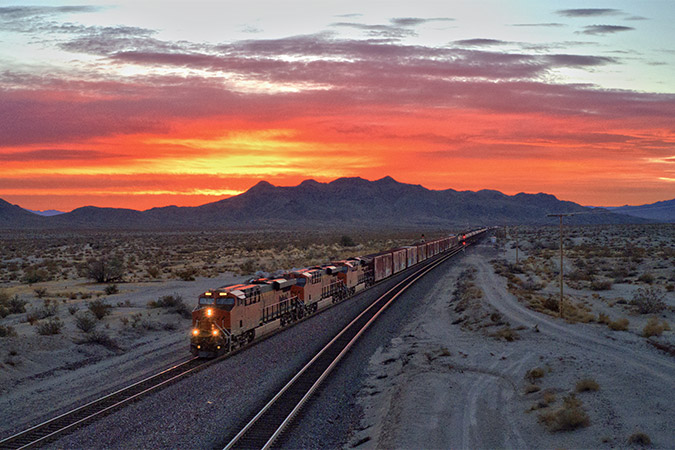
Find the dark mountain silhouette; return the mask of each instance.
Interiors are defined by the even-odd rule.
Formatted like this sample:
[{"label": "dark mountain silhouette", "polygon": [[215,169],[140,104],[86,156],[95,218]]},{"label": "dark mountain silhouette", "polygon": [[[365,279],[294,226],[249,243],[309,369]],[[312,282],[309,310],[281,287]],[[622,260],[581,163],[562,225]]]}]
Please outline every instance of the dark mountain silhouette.
[{"label": "dark mountain silhouette", "polygon": [[42,226],[44,217],[30,212],[16,205],[11,204],[1,199],[0,200],[0,228],[33,228]]},{"label": "dark mountain silhouette", "polygon": [[605,208],[614,213],[629,215],[630,216],[643,218],[665,223],[675,223],[675,199],[663,201],[650,204],[635,206],[626,205],[621,207]]},{"label": "dark mountain silhouette", "polygon": [[0,225],[5,228],[94,228],[117,229],[178,228],[187,229],[297,228],[346,226],[364,228],[423,228],[472,227],[482,225],[536,224],[555,224],[558,219],[546,217],[546,213],[584,213],[565,220],[577,224],[646,222],[644,219],[609,213],[605,210],[585,208],[573,202],[561,201],[552,195],[522,193],[512,196],[491,190],[472,191],[430,190],[419,185],[400,183],[389,177],[374,181],[358,178],[341,178],[328,183],[307,180],[294,187],[278,187],[262,180],[243,194],[196,207],[181,207],[171,206],[139,211],[127,209],[88,207],[79,208],[69,213],[48,217],[34,215],[18,208],[21,212],[11,209],[6,214],[0,211]]}]

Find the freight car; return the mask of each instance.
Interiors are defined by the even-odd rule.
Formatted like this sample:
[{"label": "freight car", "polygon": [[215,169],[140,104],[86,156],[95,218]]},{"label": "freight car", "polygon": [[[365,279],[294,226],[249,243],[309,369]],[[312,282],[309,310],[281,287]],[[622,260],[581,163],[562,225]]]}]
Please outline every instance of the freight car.
[{"label": "freight car", "polygon": [[266,335],[328,307],[404,270],[442,253],[471,242],[488,230],[484,228],[465,233],[460,236],[452,236],[360,257],[356,257],[290,272],[276,278],[262,278],[250,280],[246,283],[225,286],[206,291],[199,296],[198,303],[192,313],[192,326],[190,348],[192,354],[202,357],[213,357],[245,345],[258,337]]}]

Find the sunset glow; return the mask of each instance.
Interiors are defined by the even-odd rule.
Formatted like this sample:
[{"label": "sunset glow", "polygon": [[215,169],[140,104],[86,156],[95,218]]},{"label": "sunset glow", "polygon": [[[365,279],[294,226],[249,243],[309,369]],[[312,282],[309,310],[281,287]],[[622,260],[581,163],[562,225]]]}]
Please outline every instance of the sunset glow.
[{"label": "sunset glow", "polygon": [[640,204],[675,198],[675,52],[671,47],[675,10],[670,1],[611,1],[612,8],[580,2],[565,2],[565,8],[539,1],[357,2],[170,2],[92,1],[84,3],[41,1],[30,4],[0,1],[0,198],[27,208],[68,210],[87,205],[144,209],[166,205],[195,206],[241,193],[262,179],[278,185],[295,185],[308,178],[326,182],[339,177],[392,178],[432,189],[478,190],[491,188],[508,194],[545,192],[586,205]]}]

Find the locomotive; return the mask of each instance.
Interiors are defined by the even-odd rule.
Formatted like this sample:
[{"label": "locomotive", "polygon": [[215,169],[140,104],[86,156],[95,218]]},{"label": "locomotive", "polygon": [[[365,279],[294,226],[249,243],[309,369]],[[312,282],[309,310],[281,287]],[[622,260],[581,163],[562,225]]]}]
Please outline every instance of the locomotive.
[{"label": "locomotive", "polygon": [[389,250],[374,254],[351,258],[289,272],[277,278],[263,278],[251,279],[245,283],[224,286],[206,291],[199,296],[198,303],[192,313],[192,324],[190,350],[193,355],[201,357],[214,357],[241,347],[255,339],[290,325],[306,316],[316,313],[408,268],[435,256],[471,242],[488,230],[483,228],[457,236],[452,236]]}]

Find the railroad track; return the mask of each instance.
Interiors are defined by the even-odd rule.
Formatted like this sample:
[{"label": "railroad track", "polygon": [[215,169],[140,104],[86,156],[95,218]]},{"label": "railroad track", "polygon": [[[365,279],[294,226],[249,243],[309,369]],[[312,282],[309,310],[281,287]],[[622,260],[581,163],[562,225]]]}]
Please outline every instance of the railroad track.
[{"label": "railroad track", "polygon": [[16,449],[27,448],[45,444],[70,431],[121,406],[139,398],[139,397],[175,381],[210,364],[216,360],[205,361],[193,358],[153,375],[98,399],[76,408],[61,415],[1,440],[0,449]]},{"label": "railroad track", "polygon": [[[63,435],[145,395],[206,367],[243,350],[256,343],[256,341],[232,352],[210,360],[204,360],[195,357],[95,400],[32,427],[0,440],[0,449],[19,449],[45,445]],[[462,249],[456,249],[412,273],[382,296],[352,322],[348,328],[357,322],[360,323],[374,320],[384,308],[418,278]],[[356,340],[367,326],[348,339],[345,330],[330,342],[327,347],[338,341],[343,342],[343,354],[352,344],[349,339]],[[311,360],[308,366],[316,360],[326,361],[329,353],[322,352]],[[333,365],[342,357],[338,351],[338,356]],[[297,376],[288,384],[296,382]],[[322,381],[325,376],[317,381],[317,385]],[[306,400],[302,400],[298,410]],[[308,398],[315,388],[307,394]]]},{"label": "railroad track", "polygon": [[362,334],[393,301],[420,278],[433,269],[462,250],[458,248],[425,266],[418,269],[409,275],[381,296],[349,324],[324,347],[244,426],[225,446],[225,450],[236,449],[268,449],[274,444],[311,396]]}]

